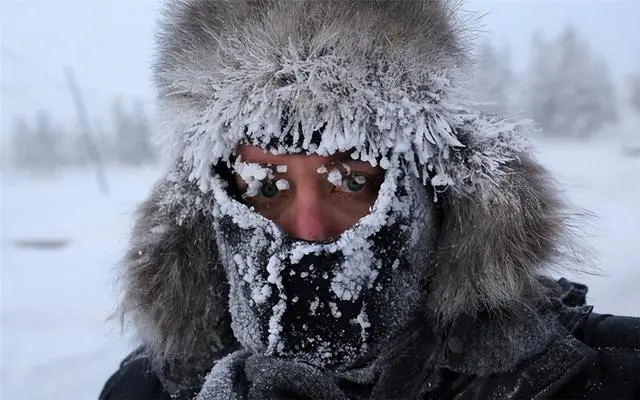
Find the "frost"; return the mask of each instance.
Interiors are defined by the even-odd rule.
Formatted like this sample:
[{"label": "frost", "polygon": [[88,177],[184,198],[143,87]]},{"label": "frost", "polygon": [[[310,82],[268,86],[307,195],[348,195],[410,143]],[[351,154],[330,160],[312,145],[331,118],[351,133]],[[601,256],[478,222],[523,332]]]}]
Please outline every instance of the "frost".
[{"label": "frost", "polygon": [[319,174],[327,174],[328,172],[327,168],[324,166],[320,167],[319,167],[316,172]]},{"label": "frost", "polygon": [[310,302],[310,313],[311,315],[315,315],[316,313],[316,311],[320,303],[320,301],[318,297],[316,296],[314,300],[315,301]]},{"label": "frost", "polygon": [[362,343],[366,343],[368,335],[367,333],[367,329],[371,327],[371,324],[368,319],[368,316],[365,309],[365,305],[364,304],[360,312],[356,318],[353,322],[359,325],[361,329],[361,333]]},{"label": "frost", "polygon": [[261,288],[254,287],[254,288],[252,292],[252,297],[253,301],[257,304],[261,304],[266,302],[268,298],[272,295],[272,290],[270,286],[269,285],[265,285]]},{"label": "frost", "polygon": [[288,180],[284,179],[278,179],[280,180],[276,181],[276,187],[281,191],[288,190],[290,187]]},{"label": "frost", "polygon": [[[531,121],[488,116],[477,112],[472,97],[458,82],[459,72],[455,66],[435,73],[431,71],[417,79],[389,79],[395,74],[388,72],[375,78],[376,86],[372,88],[371,69],[337,64],[324,58],[316,58],[307,62],[288,64],[287,73],[313,76],[318,72],[323,78],[296,80],[285,88],[271,86],[275,80],[263,79],[264,74],[249,74],[243,69],[225,71],[228,76],[216,88],[216,96],[205,104],[199,113],[180,113],[186,119],[170,124],[177,127],[173,142],[164,140],[180,155],[181,165],[190,181],[196,184],[204,194],[210,192],[212,182],[209,168],[221,161],[230,162],[238,144],[244,141],[267,149],[274,154],[308,153],[324,156],[348,150],[352,158],[379,165],[386,170],[392,167],[390,157],[400,154],[415,176],[428,177],[433,169],[450,177],[454,190],[467,194],[495,190],[496,181],[505,173],[504,164],[515,159],[528,145],[521,135],[532,129]],[[294,132],[291,141],[273,141],[283,132]],[[283,105],[289,105],[286,125],[282,125]],[[319,142],[313,142],[313,136],[320,128],[324,132]],[[346,91],[335,89],[346,85]],[[342,83],[336,86],[337,75]],[[482,194],[479,200],[488,201]]]},{"label": "frost", "polygon": [[151,228],[150,232],[155,235],[162,235],[168,231],[168,229],[167,225],[163,224],[159,224],[161,225],[157,225]]},{"label": "frost", "polygon": [[243,181],[247,183],[248,187],[243,196],[253,197],[259,194],[263,181],[268,178],[273,179],[273,173],[271,169],[260,164],[242,162],[239,156],[233,166],[234,172],[240,176]]},{"label": "frost", "polygon": [[317,244],[297,243],[294,248],[290,251],[289,258],[292,264],[296,264],[306,255],[314,253],[319,253],[323,248],[321,245]]},{"label": "frost", "polygon": [[329,302],[329,306],[332,314],[336,319],[341,317],[342,315],[342,313],[340,312],[338,307],[336,303],[334,302]]},{"label": "frost", "polygon": [[327,180],[335,186],[338,187],[342,186],[342,175],[339,169],[335,168],[328,173]]},{"label": "frost", "polygon": [[454,183],[450,176],[440,173],[431,178],[431,183],[434,187],[441,186],[449,186],[453,184],[455,184]]},{"label": "frost", "polygon": [[266,269],[269,274],[267,279],[269,283],[276,284],[281,284],[281,276],[280,278],[281,266],[282,268],[280,261],[277,256],[272,256],[269,260]]},{"label": "frost", "polygon": [[370,248],[371,244],[366,238],[357,238],[353,237],[351,241],[343,243],[342,252],[345,256],[345,260],[335,274],[331,282],[331,289],[336,296],[341,300],[352,301],[356,300],[363,289],[370,288],[377,277],[381,266],[381,260],[377,260]]},{"label": "frost", "polygon": [[[242,256],[238,254],[237,254],[233,256],[233,260],[235,261],[236,265],[238,271],[241,276],[247,271],[247,269],[246,265]],[[249,280],[247,281],[251,281],[253,280]]]},{"label": "frost", "polygon": [[285,301],[281,299],[273,308],[271,318],[270,316],[268,334],[269,332],[268,341],[268,348],[267,350],[268,354],[272,354],[277,351],[281,351],[284,344],[280,340],[280,335],[282,331],[281,319],[286,309],[286,305]]}]

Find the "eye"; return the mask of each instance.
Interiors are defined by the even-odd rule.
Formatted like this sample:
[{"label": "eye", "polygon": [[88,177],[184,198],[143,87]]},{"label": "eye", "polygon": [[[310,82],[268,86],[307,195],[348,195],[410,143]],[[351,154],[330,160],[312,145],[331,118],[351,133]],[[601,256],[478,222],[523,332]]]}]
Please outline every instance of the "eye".
[{"label": "eye", "polygon": [[261,195],[268,198],[272,198],[278,195],[280,191],[275,181],[270,180],[262,183],[261,187],[260,192]]},{"label": "eye", "polygon": [[365,176],[359,175],[350,175],[344,178],[343,187],[349,192],[359,192],[366,186],[367,180]]}]

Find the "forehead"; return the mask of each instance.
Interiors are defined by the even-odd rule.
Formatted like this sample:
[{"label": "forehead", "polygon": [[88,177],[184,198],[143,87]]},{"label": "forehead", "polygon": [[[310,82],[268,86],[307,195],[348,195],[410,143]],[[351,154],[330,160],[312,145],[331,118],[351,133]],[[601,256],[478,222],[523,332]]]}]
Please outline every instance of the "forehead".
[{"label": "forehead", "polygon": [[236,150],[236,154],[241,156],[243,161],[255,163],[268,163],[282,165],[286,165],[295,162],[300,162],[302,161],[322,165],[336,163],[343,163],[356,164],[373,168],[370,163],[359,160],[353,160],[348,152],[341,152],[328,156],[324,156],[304,154],[293,154],[277,155],[267,152],[260,147],[246,144],[240,144]]}]

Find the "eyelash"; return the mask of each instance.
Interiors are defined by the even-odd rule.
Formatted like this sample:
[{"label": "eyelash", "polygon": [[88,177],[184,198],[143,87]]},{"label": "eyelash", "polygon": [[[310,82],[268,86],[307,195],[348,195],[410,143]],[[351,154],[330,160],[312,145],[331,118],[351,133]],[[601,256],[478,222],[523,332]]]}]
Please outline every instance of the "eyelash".
[{"label": "eyelash", "polygon": [[[363,184],[363,188],[374,184],[374,178],[370,174],[362,173],[352,170],[350,174],[342,176],[342,181],[340,186],[335,186],[334,184],[334,189],[338,189],[344,187],[348,183],[345,178],[352,177],[361,177],[365,178],[365,182]],[[266,178],[260,181],[261,185],[271,184],[275,184],[281,179],[286,179],[281,176],[275,175],[273,178]],[[243,190],[242,196],[243,198],[250,197],[257,197],[270,198],[266,196],[246,196],[246,191],[249,187],[245,187],[241,189]],[[279,194],[288,191],[286,190],[279,190]],[[358,193],[358,192],[345,191],[343,192],[350,193]]]}]

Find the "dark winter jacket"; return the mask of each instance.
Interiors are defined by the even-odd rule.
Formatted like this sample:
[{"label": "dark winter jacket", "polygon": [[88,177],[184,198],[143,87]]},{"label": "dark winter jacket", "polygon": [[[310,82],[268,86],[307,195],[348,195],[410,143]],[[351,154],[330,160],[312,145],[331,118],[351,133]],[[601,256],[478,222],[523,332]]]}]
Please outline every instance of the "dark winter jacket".
[{"label": "dark winter jacket", "polygon": [[[475,376],[453,371],[461,369],[459,363],[464,363],[465,341],[464,327],[454,326],[441,346],[450,366],[439,371],[422,371],[419,364],[422,357],[417,354],[407,354],[392,367],[390,379],[383,398],[388,399],[592,399],[623,400],[640,399],[640,318],[625,317],[592,313],[590,307],[583,307],[585,287],[560,280],[567,289],[563,302],[574,311],[563,314],[563,324],[572,332],[553,342],[541,353],[522,363],[514,371],[486,376]],[[168,400],[172,398],[145,356],[143,349],[139,349],[124,360],[119,369],[107,382],[100,396],[99,400]],[[407,386],[412,383],[405,378],[424,375],[423,384],[407,391]],[[198,392],[195,387],[191,393],[183,393],[179,400],[191,399]],[[289,397],[273,397],[278,398],[308,399],[305,395],[297,397],[291,392]],[[430,382],[437,382],[434,388],[429,388]]]}]

